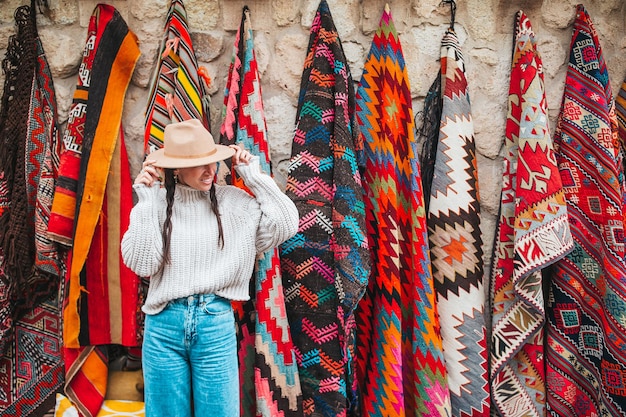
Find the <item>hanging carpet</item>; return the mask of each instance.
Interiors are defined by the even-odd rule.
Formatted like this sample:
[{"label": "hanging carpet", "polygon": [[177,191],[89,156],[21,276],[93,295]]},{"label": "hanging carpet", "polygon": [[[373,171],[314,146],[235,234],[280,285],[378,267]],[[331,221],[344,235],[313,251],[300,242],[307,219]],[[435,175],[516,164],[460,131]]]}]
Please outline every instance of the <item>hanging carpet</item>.
[{"label": "hanging carpet", "polygon": [[617,136],[617,124],[608,72],[596,30],[584,6],[577,5],[562,103],[555,134],[555,146],[559,168],[566,195],[570,227],[574,242],[574,250],[555,265],[551,283],[547,309],[546,378],[548,415],[561,417],[626,416],[626,299],[623,214],[623,183],[622,154]]},{"label": "hanging carpet", "polygon": [[3,276],[0,282],[0,413],[4,416],[40,415],[53,406],[56,392],[61,388],[63,381],[63,366],[61,350],[60,311],[57,298],[62,272],[62,256],[45,232],[47,227],[59,160],[61,142],[57,124],[56,98],[49,66],[36,27],[36,6],[34,0],[30,6],[17,7],[15,14],[17,26],[16,34],[11,37],[3,63],[5,81],[0,109],[0,129],[2,140],[0,151],[0,228]]},{"label": "hanging carpet", "polygon": [[366,292],[357,309],[357,372],[362,398],[362,416],[450,416],[450,401],[435,301],[435,294],[429,254],[425,212],[414,130],[409,80],[400,43],[390,11],[386,6],[373,40],[357,93],[357,118],[364,136],[365,165],[363,183],[368,236],[371,248],[372,270]]},{"label": "hanging carpet", "polygon": [[357,164],[356,153],[362,146],[356,121],[353,83],[343,48],[326,1],[321,0],[312,24],[297,109],[296,125],[285,193],[296,203],[300,217],[298,234],[280,246],[281,263],[288,318],[295,347],[303,399],[304,416],[340,416],[355,415],[355,383],[353,371],[354,349],[354,310],[363,294],[369,274],[369,262],[361,179]]},{"label": "hanging carpet", "polygon": [[63,315],[63,330],[66,376],[65,392],[82,415],[95,416],[103,401],[106,388],[108,344],[137,345],[138,278],[121,262],[120,243],[122,234],[126,231],[132,202],[132,186],[121,121],[124,99],[139,53],[137,38],[128,28],[118,11],[111,6],[100,4],[94,10],[91,18],[77,85],[64,138],[65,149],[61,156],[59,179],[55,192],[49,231],[58,241],[70,246]]},{"label": "hanging carpet", "polygon": [[14,323],[14,335],[8,343],[5,354],[0,360],[0,415],[8,417],[42,416],[55,406],[55,394],[62,390],[64,379],[64,365],[62,352],[61,327],[60,312],[56,295],[40,303]]},{"label": "hanging carpet", "polygon": [[426,155],[435,161],[421,159],[421,165],[433,166],[433,174],[429,187],[423,190],[429,196],[427,225],[432,266],[446,367],[451,400],[452,416],[489,416],[490,402],[487,370],[488,360],[485,320],[485,293],[483,279],[482,242],[480,226],[480,212],[473,123],[463,56],[454,30],[450,27],[443,37],[441,51],[441,71],[440,75],[442,87],[441,104],[442,111],[438,131],[429,139],[439,142],[435,145],[425,144],[427,148],[435,149],[434,153]]},{"label": "hanging carpet", "polygon": [[17,34],[11,37],[3,65],[6,75],[0,119],[0,131],[2,135],[2,145],[0,149],[0,248],[1,256],[0,302],[0,351],[4,352],[5,343],[10,342],[12,323],[41,302],[58,292],[62,265],[62,255],[58,252],[56,244],[47,237],[46,231],[58,167],[61,142],[56,120],[56,101],[51,74],[37,31],[34,11],[25,6],[16,9]]},{"label": "hanging carpet", "polygon": [[[241,393],[241,416],[246,417],[302,416],[301,391],[296,360],[289,325],[286,315],[278,247],[258,256],[251,282],[250,301],[236,304],[239,348],[239,366]],[[241,23],[235,38],[234,48],[225,91],[223,117],[220,142],[225,145],[239,144],[260,158],[262,170],[271,176],[270,154],[262,96],[261,85],[254,48],[254,41],[249,9],[244,7]],[[233,169],[227,181],[247,190],[242,181],[237,178]]]},{"label": "hanging carpet", "polygon": [[542,61],[536,47],[535,35],[528,17],[520,10],[516,15],[514,30],[514,45],[511,68],[504,157],[505,164],[500,209],[500,218],[497,230],[491,279],[492,326],[491,335],[491,368],[490,379],[493,403],[499,416],[519,416],[519,410],[524,410],[526,416],[545,416],[544,334],[545,316],[542,270],[565,256],[574,247],[569,229],[564,192],[557,166],[550,133]]},{"label": "hanging carpet", "polygon": [[207,93],[208,85],[208,76],[203,69],[199,69],[187,23],[187,14],[182,0],[172,0],[167,14],[163,38],[160,46],[158,60],[151,84],[148,103],[146,111],[144,149],[146,155],[162,147],[163,141],[163,134],[165,126],[172,122],[178,122],[190,119],[200,119],[210,132],[208,97]]}]

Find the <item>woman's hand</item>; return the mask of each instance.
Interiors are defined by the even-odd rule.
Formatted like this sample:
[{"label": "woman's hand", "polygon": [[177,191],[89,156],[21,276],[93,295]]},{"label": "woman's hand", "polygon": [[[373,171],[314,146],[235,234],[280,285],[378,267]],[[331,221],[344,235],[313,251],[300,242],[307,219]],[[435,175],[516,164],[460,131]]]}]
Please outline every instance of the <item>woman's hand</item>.
[{"label": "woman's hand", "polygon": [[249,163],[252,157],[252,154],[248,151],[237,145],[228,145],[233,149],[235,149],[235,153],[232,158],[232,161],[233,167],[242,163],[247,164]]},{"label": "woman's hand", "polygon": [[157,168],[153,166],[155,160],[147,160],[143,162],[141,170],[135,179],[133,184],[143,184],[149,187],[151,187],[155,182],[160,180],[161,176]]}]

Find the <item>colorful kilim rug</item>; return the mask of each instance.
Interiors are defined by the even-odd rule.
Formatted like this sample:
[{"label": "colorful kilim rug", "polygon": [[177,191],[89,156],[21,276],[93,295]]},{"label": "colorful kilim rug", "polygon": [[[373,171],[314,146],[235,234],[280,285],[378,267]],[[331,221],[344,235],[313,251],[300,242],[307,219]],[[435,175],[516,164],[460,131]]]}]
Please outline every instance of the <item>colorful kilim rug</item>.
[{"label": "colorful kilim rug", "polygon": [[527,417],[545,415],[544,334],[545,315],[542,270],[565,256],[573,247],[573,240],[569,230],[566,203],[550,135],[542,62],[536,47],[535,36],[528,17],[520,10],[516,15],[506,128],[503,183],[499,224],[497,229],[491,280],[492,326],[491,338],[490,377],[492,400],[498,414],[504,417],[520,416],[521,409]]},{"label": "colorful kilim rug", "polygon": [[7,417],[16,416],[42,415],[54,405],[55,393],[61,389],[63,382],[63,364],[61,352],[60,311],[57,298],[62,272],[62,259],[55,246],[45,235],[58,166],[61,141],[57,126],[56,100],[51,74],[36,27],[36,6],[34,0],[30,6],[20,6],[15,13],[17,32],[10,40],[2,67],[6,76],[0,114],[3,172],[0,188],[0,212],[3,218],[3,235],[16,242],[3,247],[2,271],[6,274],[0,284],[0,338],[2,347],[0,361],[0,414]]},{"label": "colorful kilim rug", "polygon": [[61,324],[59,309],[56,295],[38,305],[16,322],[15,327],[15,336],[9,343],[6,353],[0,360],[0,415],[8,417],[42,416],[55,406],[55,394],[62,389],[64,378],[62,355]]},{"label": "colorful kilim rug", "polygon": [[27,137],[31,139],[27,146],[27,166],[37,168],[39,172],[29,172],[28,177],[28,185],[29,205],[33,211],[29,214],[34,215],[35,259],[35,267],[38,271],[53,275],[53,279],[58,283],[64,267],[64,262],[56,244],[47,234],[48,226],[60,161],[60,156],[62,149],[62,142],[57,123],[57,108],[52,76],[40,39],[36,38],[37,64],[36,78],[33,83],[36,87],[31,94],[31,112]]},{"label": "colorful kilim rug", "polygon": [[[239,343],[239,366],[241,391],[241,416],[247,417],[302,416],[301,391],[295,354],[286,312],[278,249],[276,248],[258,256],[251,284],[251,301],[240,304],[236,310],[237,315]],[[236,35],[225,93],[220,142],[227,145],[237,143],[259,157],[263,171],[271,176],[270,154],[262,96],[261,85],[254,48],[254,41],[249,9],[244,6],[240,27]],[[232,172],[230,180],[243,188],[243,181],[232,181],[236,174]]]},{"label": "colorful kilim rug", "polygon": [[[51,217],[49,228],[63,241],[72,245],[68,258],[63,324],[64,350],[66,370],[66,393],[83,415],[95,415],[101,406],[106,387],[107,363],[106,344],[137,345],[137,331],[136,312],[138,301],[138,278],[121,262],[120,249],[121,236],[127,228],[132,202],[132,187],[121,122],[124,99],[139,53],[137,38],[128,28],[118,11],[111,6],[100,4],[95,8],[90,20],[81,69],[64,139],[65,150],[61,156],[58,184],[55,193],[52,211],[60,221],[56,225]],[[71,232],[69,241],[66,226]]]},{"label": "colorful kilim rug", "polygon": [[21,7],[16,10],[17,33],[11,39],[3,65],[6,77],[0,115],[0,128],[2,139],[0,155],[2,170],[0,177],[0,211],[1,261],[2,277],[0,284],[0,353],[3,353],[12,336],[13,323],[44,300],[57,293],[62,272],[62,256],[46,234],[54,187],[58,169],[61,141],[56,120],[57,114],[55,93],[50,71],[37,30],[35,19],[36,9],[34,5]]},{"label": "colorful kilim rug", "polygon": [[480,212],[473,123],[464,62],[457,37],[453,29],[449,29],[443,37],[441,52],[442,111],[438,133],[432,139],[437,141],[431,186],[423,191],[430,194],[427,220],[432,266],[446,367],[451,400],[452,416],[489,416],[490,404],[487,366],[488,360],[485,320],[485,293],[483,280],[482,241],[480,227]]},{"label": "colorful kilim rug", "polygon": [[574,249],[567,257],[556,263],[550,287],[547,310],[548,321],[546,351],[547,405],[548,415],[563,417],[626,416],[626,287],[623,280],[626,275],[623,220],[623,174],[611,85],[596,30],[584,6],[578,4],[574,24],[564,93],[555,136],[555,146],[559,168],[566,194],[570,227],[574,240]]},{"label": "colorful kilim rug", "polygon": [[207,91],[209,82],[208,76],[198,67],[190,34],[188,28],[186,11],[182,0],[171,0],[166,20],[163,37],[157,63],[151,84],[148,104],[146,111],[144,149],[146,155],[151,152],[162,147],[164,129],[167,124],[193,118],[201,120],[210,131],[209,116],[209,107]]},{"label": "colorful kilim rug", "polygon": [[435,300],[435,293],[428,248],[427,228],[414,130],[410,87],[400,42],[389,9],[385,8],[367,58],[357,93],[357,115],[365,141],[365,157],[364,182],[367,231],[371,248],[372,270],[366,293],[357,309],[357,372],[362,398],[362,415],[375,416],[450,416],[450,400]]},{"label": "colorful kilim rug", "polygon": [[286,193],[296,204],[300,217],[298,233],[281,246],[281,260],[288,318],[295,347],[303,396],[304,416],[353,416],[356,403],[353,369],[354,347],[354,309],[363,295],[369,274],[369,256],[361,180],[356,157],[362,143],[355,117],[355,99],[352,79],[339,37],[326,1],[321,0],[313,21],[301,85]]}]

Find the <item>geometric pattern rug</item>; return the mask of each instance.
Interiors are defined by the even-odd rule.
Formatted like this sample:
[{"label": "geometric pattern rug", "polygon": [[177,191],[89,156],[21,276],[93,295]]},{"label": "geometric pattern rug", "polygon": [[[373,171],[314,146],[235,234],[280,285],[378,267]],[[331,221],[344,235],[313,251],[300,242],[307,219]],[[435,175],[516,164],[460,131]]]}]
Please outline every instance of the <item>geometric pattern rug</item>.
[{"label": "geometric pattern rug", "polygon": [[51,299],[44,301],[15,324],[14,338],[8,344],[6,354],[0,360],[0,415],[7,417],[40,416],[54,407],[56,393],[61,392],[64,379],[64,375],[61,348],[60,315],[55,294]]},{"label": "geometric pattern rug", "polygon": [[357,117],[364,140],[364,163],[363,186],[367,231],[371,256],[371,272],[366,292],[356,309],[357,337],[356,369],[363,416],[450,416],[450,399],[436,305],[436,298],[429,254],[425,207],[414,127],[410,84],[401,44],[389,7],[386,6],[373,39],[356,95]]},{"label": "geometric pattern rug", "polygon": [[572,250],[574,244],[570,231],[565,194],[550,135],[547,103],[545,91],[543,65],[530,19],[520,10],[515,18],[513,51],[511,64],[505,140],[503,147],[504,165],[499,222],[493,258],[490,293],[492,313],[490,371],[492,405],[498,415],[504,417],[519,416],[522,409],[525,417],[545,416],[544,326],[546,322],[544,288],[550,280],[544,277],[550,265],[560,260]]},{"label": "geometric pattern rug", "polygon": [[583,5],[578,4],[576,11],[561,109],[556,122],[555,147],[567,202],[570,227],[575,244],[574,250],[555,265],[546,312],[548,317],[546,348],[547,412],[551,416],[593,417],[597,416],[626,417],[626,307],[624,223],[624,187],[623,149],[617,138],[617,122],[609,74],[600,43],[600,36]]},{"label": "geometric pattern rug", "polygon": [[[302,403],[297,361],[286,311],[279,252],[276,247],[258,255],[250,287],[250,300],[243,302],[233,302],[238,329],[239,370],[241,399],[241,417],[295,417],[302,416]],[[254,39],[249,8],[244,6],[241,23],[235,39],[224,97],[223,120],[220,132],[220,143],[224,145],[239,144],[259,158],[262,171],[271,176],[270,150],[268,141],[260,78],[254,46]],[[242,179],[233,172],[225,175],[225,182],[248,191]]]},{"label": "geometric pattern rug", "polygon": [[468,85],[466,77],[466,66],[457,36],[453,28],[449,28],[442,39],[440,60],[442,89],[440,98],[442,110],[433,164],[433,179],[430,187],[424,189],[424,194],[430,194],[427,206],[427,222],[433,275],[450,396],[452,416],[469,417],[490,416],[489,400],[487,333],[485,325],[485,301],[483,256],[480,223],[480,211],[473,124]]}]

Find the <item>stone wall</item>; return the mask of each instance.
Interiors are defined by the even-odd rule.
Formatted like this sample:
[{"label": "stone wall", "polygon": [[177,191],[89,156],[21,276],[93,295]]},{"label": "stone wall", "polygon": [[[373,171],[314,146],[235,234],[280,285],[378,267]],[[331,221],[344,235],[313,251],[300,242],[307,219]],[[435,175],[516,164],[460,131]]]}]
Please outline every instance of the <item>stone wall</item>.
[{"label": "stone wall", "polygon": [[[516,11],[522,8],[531,20],[543,59],[550,116],[552,126],[559,110],[577,0],[458,0],[455,28],[465,56],[476,138],[485,248],[486,257],[490,257],[501,187],[502,171],[501,147],[503,142],[514,19]],[[283,186],[290,153],[299,86],[311,23],[319,2],[313,0],[185,0],[189,23],[199,63],[207,68],[212,80],[212,128],[215,135],[219,133],[222,97],[235,35],[245,3],[250,7],[270,140],[271,155],[278,183]],[[403,48],[416,112],[421,109],[424,97],[438,70],[438,58],[441,39],[450,22],[450,7],[437,0],[388,0]],[[169,4],[169,0],[111,0],[140,40],[141,55],[126,100],[123,119],[133,174],[141,167],[144,120],[149,85]],[[38,16],[39,32],[53,73],[58,100],[60,122],[65,123],[71,102],[89,19],[97,0],[49,0],[50,14]],[[360,80],[361,70],[385,3],[381,0],[328,0],[355,81]],[[618,90],[626,73],[626,0],[589,0],[585,5],[599,34],[614,92]],[[5,52],[8,38],[14,31],[13,11],[19,6],[30,2],[23,0],[0,0],[0,48]]]}]

